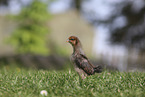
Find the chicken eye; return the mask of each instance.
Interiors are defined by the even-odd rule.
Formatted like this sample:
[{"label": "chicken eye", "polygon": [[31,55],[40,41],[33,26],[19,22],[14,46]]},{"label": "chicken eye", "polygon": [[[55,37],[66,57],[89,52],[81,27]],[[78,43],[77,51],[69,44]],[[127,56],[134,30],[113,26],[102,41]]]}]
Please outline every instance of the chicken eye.
[{"label": "chicken eye", "polygon": [[69,39],[72,40],[76,40],[74,39]]}]

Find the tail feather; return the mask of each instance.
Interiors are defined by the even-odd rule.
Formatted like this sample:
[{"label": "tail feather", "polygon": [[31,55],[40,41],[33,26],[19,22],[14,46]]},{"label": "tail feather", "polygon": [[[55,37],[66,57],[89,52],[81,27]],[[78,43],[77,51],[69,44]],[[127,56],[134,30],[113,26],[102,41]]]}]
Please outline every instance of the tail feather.
[{"label": "tail feather", "polygon": [[99,73],[101,73],[103,69],[102,66],[98,66],[100,65],[96,66],[94,69],[94,72]]}]

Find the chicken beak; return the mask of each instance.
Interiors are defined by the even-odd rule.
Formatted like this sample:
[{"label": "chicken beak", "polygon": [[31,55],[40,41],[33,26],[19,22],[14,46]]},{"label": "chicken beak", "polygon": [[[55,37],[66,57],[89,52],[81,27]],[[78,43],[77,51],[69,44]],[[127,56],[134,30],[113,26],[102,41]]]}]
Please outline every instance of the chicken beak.
[{"label": "chicken beak", "polygon": [[66,42],[69,42],[69,40],[68,38]]}]

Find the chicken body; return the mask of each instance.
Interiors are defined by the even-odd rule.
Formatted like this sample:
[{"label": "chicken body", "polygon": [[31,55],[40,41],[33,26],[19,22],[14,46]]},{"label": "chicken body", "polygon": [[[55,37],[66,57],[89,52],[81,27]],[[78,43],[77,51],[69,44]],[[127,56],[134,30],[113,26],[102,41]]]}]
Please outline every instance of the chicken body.
[{"label": "chicken body", "polygon": [[86,78],[86,76],[95,74],[96,73],[100,73],[102,70],[101,66],[97,66],[96,68],[93,64],[92,65],[86,56],[85,55],[82,48],[80,40],[75,36],[70,36],[67,41],[68,42],[72,45],[73,49],[73,52],[71,56],[71,60],[73,63],[75,69],[81,77],[82,79]]}]

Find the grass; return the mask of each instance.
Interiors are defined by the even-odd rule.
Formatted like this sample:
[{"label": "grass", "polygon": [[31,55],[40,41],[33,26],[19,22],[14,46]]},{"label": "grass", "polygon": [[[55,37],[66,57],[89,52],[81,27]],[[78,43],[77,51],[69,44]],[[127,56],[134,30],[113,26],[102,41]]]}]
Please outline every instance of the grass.
[{"label": "grass", "polygon": [[7,66],[0,68],[0,97],[41,97],[40,92],[42,90],[46,90],[48,93],[48,97],[70,97],[68,96],[75,97],[145,97],[145,73],[141,72],[116,72],[118,71],[111,72],[105,71],[99,74],[98,74],[88,77],[83,81],[79,81],[79,77],[78,76],[75,72],[71,70],[57,71],[38,70],[34,70],[22,69],[17,67],[12,69],[8,66]]}]

